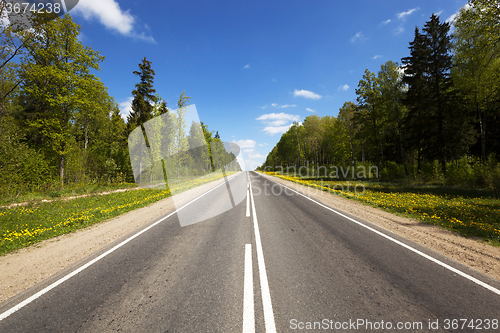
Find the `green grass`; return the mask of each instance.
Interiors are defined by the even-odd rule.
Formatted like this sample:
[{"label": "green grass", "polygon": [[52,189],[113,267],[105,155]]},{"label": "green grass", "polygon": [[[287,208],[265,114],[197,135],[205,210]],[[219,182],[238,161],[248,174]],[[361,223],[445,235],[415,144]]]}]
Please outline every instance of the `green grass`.
[{"label": "green grass", "polygon": [[[203,177],[191,179],[180,179],[169,183],[171,190],[145,189],[139,189],[132,191],[119,192],[102,195],[95,194],[70,200],[57,199],[51,202],[30,202],[26,205],[8,208],[0,208],[0,256],[5,254],[30,245],[98,223],[125,213],[148,205],[177,193],[214,181],[223,177],[222,172],[216,172]],[[227,175],[234,173],[229,171]]]},{"label": "green grass", "polygon": [[97,195],[65,201],[60,199],[54,202],[0,209],[0,255],[19,249],[44,240],[80,229],[144,206],[170,196],[170,192],[157,190],[139,189],[140,190],[115,193],[104,195]]},{"label": "green grass", "polygon": [[[336,181],[330,180],[322,181],[317,179],[283,176],[272,173],[268,174],[326,191],[376,207],[399,215],[418,219],[426,223],[440,226],[446,229],[454,231],[466,237],[478,237],[496,246],[500,246],[500,201],[492,198],[490,191],[431,185],[415,185],[358,181]],[[357,184],[364,187],[358,186],[358,194],[352,188]],[[346,191],[349,184],[350,191]],[[365,189],[364,194],[361,188]]]},{"label": "green grass", "polygon": [[134,183],[121,183],[117,184],[72,184],[71,187],[61,190],[51,190],[44,192],[37,192],[27,193],[14,197],[8,197],[0,198],[0,206],[4,206],[16,203],[21,203],[28,202],[33,203],[40,202],[43,200],[52,200],[55,198],[64,198],[90,194],[94,194],[122,189],[132,189],[138,186]]}]

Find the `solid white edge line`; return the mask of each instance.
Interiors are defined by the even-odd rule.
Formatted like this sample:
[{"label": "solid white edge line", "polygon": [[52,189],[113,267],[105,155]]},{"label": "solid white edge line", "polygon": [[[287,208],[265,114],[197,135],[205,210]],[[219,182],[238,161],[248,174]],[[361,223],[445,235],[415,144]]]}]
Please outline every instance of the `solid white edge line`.
[{"label": "solid white edge line", "polygon": [[244,272],[244,292],[243,315],[243,333],[251,333],[255,332],[254,300],[253,283],[252,258],[252,253],[251,244],[246,244],[245,247]]},{"label": "solid white edge line", "polygon": [[364,224],[349,217],[319,202],[291,188],[287,186],[274,181],[266,177],[265,178],[296,193],[315,203],[320,206],[325,208],[355,223],[395,243],[425,258],[455,273],[485,288],[499,295],[500,295],[500,290],[481,281],[451,266],[420,251],[385,234]]},{"label": "solid white edge line", "polygon": [[[46,293],[82,271],[108,255],[143,233],[147,231],[170,217],[197,200],[219,187],[225,184],[223,181],[222,183],[201,195],[196,198],[170,214],[164,217],[148,227],[140,231],[104,253],[82,266],[60,279],[48,286],[1,314],[0,315],[0,321],[6,318],[17,311]],[[228,179],[228,181],[239,175],[237,174],[232,177]]]},{"label": "solid white edge line", "polygon": [[251,182],[250,184],[250,193],[254,226],[257,255],[257,257],[261,289],[264,316],[265,326],[266,332],[275,333],[276,331],[275,323],[270,293],[264,259],[262,246],[258,224]]}]

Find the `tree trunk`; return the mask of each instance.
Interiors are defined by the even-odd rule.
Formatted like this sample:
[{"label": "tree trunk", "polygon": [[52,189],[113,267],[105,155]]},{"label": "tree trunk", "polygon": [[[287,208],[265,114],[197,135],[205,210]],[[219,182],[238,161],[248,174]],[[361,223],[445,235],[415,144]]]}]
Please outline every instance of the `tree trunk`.
[{"label": "tree trunk", "polygon": [[61,148],[60,163],[60,168],[59,173],[60,175],[61,189],[64,189],[64,164],[65,160],[64,153],[64,143],[63,143]]},{"label": "tree trunk", "polygon": [[140,156],[139,167],[139,186],[143,185],[142,184],[142,160],[143,144],[143,140],[141,140]]},{"label": "tree trunk", "polygon": [[300,150],[300,144],[298,135],[297,136],[298,153],[298,166],[299,168],[301,164],[300,153],[301,155]]},{"label": "tree trunk", "polygon": [[84,149],[86,155],[88,144],[88,119],[85,126],[85,138]]},{"label": "tree trunk", "polygon": [[401,129],[401,125],[399,121],[398,122],[398,131],[400,144],[400,148],[401,158],[404,168],[405,176],[408,176],[408,174],[405,160],[404,153],[402,136]]},{"label": "tree trunk", "polygon": [[364,143],[362,140],[361,145],[362,161],[362,163],[365,163],[365,154],[364,147]]},{"label": "tree trunk", "polygon": [[352,138],[353,137],[349,136],[349,140],[350,144],[351,156],[352,164],[354,167],[355,163],[354,154],[353,149]]},{"label": "tree trunk", "polygon": [[483,112],[482,111],[478,104],[477,105],[477,112],[479,121],[480,129],[480,134],[481,152],[482,162],[486,164],[486,151],[485,132],[485,128]]}]

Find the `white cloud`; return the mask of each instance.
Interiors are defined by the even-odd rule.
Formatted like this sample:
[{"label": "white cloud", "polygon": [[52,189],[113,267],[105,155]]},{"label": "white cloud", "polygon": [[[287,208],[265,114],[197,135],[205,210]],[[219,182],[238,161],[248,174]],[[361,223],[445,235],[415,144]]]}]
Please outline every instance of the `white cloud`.
[{"label": "white cloud", "polygon": [[78,36],[77,35],[77,39],[80,43],[84,43],[87,38],[84,34],[85,33],[80,32]]},{"label": "white cloud", "polygon": [[450,23],[448,24],[454,24],[459,13],[458,12],[453,14],[444,22]]},{"label": "white cloud", "polygon": [[265,105],[260,108],[265,109],[269,106],[267,104]]},{"label": "white cloud", "polygon": [[259,154],[261,153],[255,152],[253,153],[249,153],[248,156],[250,159],[265,159],[266,157],[266,156]]},{"label": "white cloud", "polygon": [[346,84],[343,84],[345,85],[339,87],[338,90],[346,91],[349,90],[350,86]]},{"label": "white cloud", "polygon": [[258,144],[258,146],[263,147],[268,145],[268,143],[261,143],[263,144]]},{"label": "white cloud", "polygon": [[247,64],[242,68],[245,69],[249,69],[250,68],[250,64],[251,63]]},{"label": "white cloud", "polygon": [[304,90],[299,90],[295,89],[294,94],[294,96],[298,97],[302,97],[310,99],[314,99],[317,100],[321,98],[322,96],[310,91]]},{"label": "white cloud", "polygon": [[373,58],[373,60],[383,57],[380,55],[375,55]]},{"label": "white cloud", "polygon": [[[276,103],[273,103],[270,105],[276,108],[285,108],[294,107],[298,106],[294,104],[292,105],[287,104],[283,105],[280,106],[280,105]],[[265,107],[261,107],[264,109],[268,106],[266,105]]]},{"label": "white cloud", "polygon": [[292,122],[300,120],[300,116],[296,115],[289,114],[283,113],[272,113],[268,114],[265,114],[255,119],[262,122],[266,127],[262,130],[270,135],[286,132],[291,125],[292,127]]},{"label": "white cloud", "polygon": [[260,117],[256,118],[256,120],[264,121],[285,120],[292,121],[296,121],[300,120],[300,116],[296,115],[287,114],[282,112],[283,113],[273,113],[261,115]]},{"label": "white cloud", "polygon": [[135,18],[130,14],[130,10],[124,11],[121,9],[117,1],[113,0],[81,0],[78,4],[72,11],[73,13],[82,15],[87,21],[93,18],[97,18],[106,28],[119,32],[120,34],[149,42],[155,42],[152,36],[148,36],[143,33],[137,34],[134,30]]},{"label": "white cloud", "polygon": [[471,7],[468,3],[463,6],[455,13],[450,16],[445,22],[449,23],[449,24],[453,25],[458,16],[462,10],[467,10],[471,8]]},{"label": "white cloud", "polygon": [[245,160],[243,166],[244,164],[244,170],[247,171],[251,171],[255,170],[255,169],[263,164],[261,161],[259,164],[259,162],[251,160]]},{"label": "white cloud", "polygon": [[151,43],[155,44],[156,42],[152,36],[148,36],[143,32],[139,34],[135,33],[132,34],[131,37]]},{"label": "white cloud", "polygon": [[232,142],[237,144],[240,148],[241,149],[252,149],[255,147],[256,143],[256,141],[249,139],[245,139],[247,140],[233,140]]},{"label": "white cloud", "polygon": [[281,126],[268,126],[263,129],[263,131],[267,134],[271,135],[271,136],[275,134],[282,134],[288,131],[288,129],[293,125],[291,124],[287,125]]},{"label": "white cloud", "polygon": [[272,79],[272,82],[277,82],[277,80],[276,79]]},{"label": "white cloud", "polygon": [[391,19],[389,19],[380,23],[383,25],[386,25],[390,23],[391,21]]},{"label": "white cloud", "polygon": [[129,115],[132,110],[131,106],[133,99],[133,97],[128,97],[127,100],[123,101],[124,102],[119,103],[120,114],[124,120],[126,120],[128,115]]},{"label": "white cloud", "polygon": [[436,13],[434,14],[437,16],[438,16],[444,11],[442,10]]},{"label": "white cloud", "polygon": [[399,27],[394,30],[394,34],[397,35],[402,33],[406,30],[401,26]]},{"label": "white cloud", "polygon": [[402,12],[397,14],[397,18],[400,20],[405,20],[407,16],[411,15],[414,12],[419,10],[419,8],[418,7],[409,10],[405,12]]},{"label": "white cloud", "polygon": [[317,112],[315,110],[308,108],[305,109],[309,112],[313,112],[311,113]]},{"label": "white cloud", "polygon": [[244,153],[250,153],[254,152],[254,149],[246,149],[242,150]]},{"label": "white cloud", "polygon": [[364,39],[364,35],[361,31],[357,33],[350,39],[351,43],[355,43],[356,41]]}]

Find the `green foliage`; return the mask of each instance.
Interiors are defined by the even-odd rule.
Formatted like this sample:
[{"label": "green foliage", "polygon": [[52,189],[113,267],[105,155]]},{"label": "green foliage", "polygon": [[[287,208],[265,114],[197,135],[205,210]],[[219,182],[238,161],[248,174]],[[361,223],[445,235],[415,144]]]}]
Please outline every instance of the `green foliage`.
[{"label": "green foliage", "polygon": [[22,137],[16,123],[10,118],[4,117],[0,122],[0,182],[3,186],[0,186],[0,196],[13,198],[18,196],[24,192],[39,190],[42,184],[50,180],[49,175],[49,167],[43,155],[31,148],[22,141]]},{"label": "green foliage", "polygon": [[500,12],[498,1],[486,0],[469,1],[468,6],[461,10],[454,24],[455,28],[453,35],[454,63],[453,76],[459,91],[463,97],[464,109],[474,116],[479,132],[480,152],[481,160],[485,163],[488,152],[487,142],[491,142],[495,134],[487,129],[492,115],[498,115],[498,99],[500,95],[500,61],[499,57],[500,45],[499,41],[500,23],[498,19]]},{"label": "green foliage", "polygon": [[283,135],[278,143],[270,152],[260,170],[287,170],[289,166],[311,170],[320,167],[359,165],[378,166],[381,180],[424,183],[485,188],[498,192],[500,175],[498,164],[485,158],[490,154],[500,154],[500,143],[498,139],[500,114],[500,27],[498,1],[486,0],[473,0],[458,14],[453,34],[450,34],[450,24],[433,14],[421,29],[416,28],[413,41],[409,43],[409,56],[402,59],[402,65],[392,61],[383,63],[378,73],[366,70],[356,90],[357,103],[347,102],[340,109],[337,118],[311,116],[306,118],[302,125],[295,124]]},{"label": "green foliage", "polygon": [[383,166],[381,170],[380,171],[380,180],[385,181],[391,181],[400,180],[405,178],[405,173],[404,166],[393,161],[387,161]]},{"label": "green foliage", "polygon": [[90,69],[99,70],[99,64],[104,58],[90,48],[82,45],[78,38],[80,27],[74,23],[68,14],[62,18],[53,20],[44,24],[36,34],[27,37],[23,40],[26,50],[25,55],[22,59],[19,77],[23,80],[21,102],[24,108],[16,116],[21,119],[22,127],[27,129],[27,140],[36,146],[58,166],[61,188],[64,184],[65,170],[68,155],[75,146],[75,139],[72,134],[74,122],[79,111],[84,110],[95,104],[95,98],[89,91],[98,85],[98,79],[90,73]]},{"label": "green foliage", "polygon": [[158,102],[157,97],[155,94],[156,91],[153,87],[155,73],[151,66],[152,62],[147,60],[145,56],[139,66],[140,71],[135,71],[132,73],[140,77],[140,82],[135,85],[136,89],[132,91],[133,98],[132,105],[132,111],[127,119],[128,132],[130,133],[135,127],[140,126],[149,120],[153,118],[154,106],[151,104]]}]

